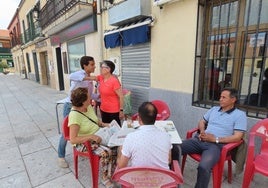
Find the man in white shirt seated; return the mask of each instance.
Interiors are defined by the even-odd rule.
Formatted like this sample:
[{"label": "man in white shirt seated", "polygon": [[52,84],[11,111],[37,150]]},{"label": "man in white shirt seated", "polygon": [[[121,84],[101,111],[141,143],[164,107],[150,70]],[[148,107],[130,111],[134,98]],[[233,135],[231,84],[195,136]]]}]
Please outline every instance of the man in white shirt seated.
[{"label": "man in white shirt seated", "polygon": [[169,164],[171,160],[171,150],[172,148],[171,139],[167,132],[162,131],[155,127],[154,123],[156,119],[157,111],[156,107],[150,102],[145,102],[138,108],[139,118],[139,122],[140,126],[137,130],[133,132],[128,134],[124,142],[122,147],[121,152],[118,153],[117,168],[122,168],[128,166],[147,166],[158,167],[162,168],[169,169]]}]

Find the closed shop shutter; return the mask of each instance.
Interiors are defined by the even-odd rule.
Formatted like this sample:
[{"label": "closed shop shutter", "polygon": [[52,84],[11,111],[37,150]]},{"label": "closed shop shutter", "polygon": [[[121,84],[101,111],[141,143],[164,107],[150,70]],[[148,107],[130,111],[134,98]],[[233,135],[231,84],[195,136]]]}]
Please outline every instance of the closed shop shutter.
[{"label": "closed shop shutter", "polygon": [[122,82],[123,88],[130,90],[132,94],[131,96],[132,104],[132,113],[136,113],[140,104],[145,101],[148,101],[149,99],[150,75],[150,43],[145,43],[145,44],[123,47],[121,51],[122,64]]}]

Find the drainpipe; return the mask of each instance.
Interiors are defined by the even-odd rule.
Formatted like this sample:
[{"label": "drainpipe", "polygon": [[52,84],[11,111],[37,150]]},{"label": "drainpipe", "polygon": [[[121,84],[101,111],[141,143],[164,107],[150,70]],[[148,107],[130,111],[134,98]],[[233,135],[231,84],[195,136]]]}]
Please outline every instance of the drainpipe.
[{"label": "drainpipe", "polygon": [[103,24],[102,19],[102,12],[101,7],[103,6],[102,4],[102,0],[97,0],[97,25],[98,31],[99,41],[102,41],[100,42],[99,57],[100,57],[102,62],[103,58],[103,51],[104,47],[103,42],[103,31],[102,22]]}]

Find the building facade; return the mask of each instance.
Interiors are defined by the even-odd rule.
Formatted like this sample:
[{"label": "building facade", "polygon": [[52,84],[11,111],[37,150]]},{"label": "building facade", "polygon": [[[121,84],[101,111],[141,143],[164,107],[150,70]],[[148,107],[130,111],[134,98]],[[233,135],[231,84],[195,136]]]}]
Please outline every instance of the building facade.
[{"label": "building facade", "polygon": [[55,79],[54,81],[56,89],[68,91],[69,90],[70,82],[68,79],[69,74],[77,70],[81,69],[80,64],[80,58],[85,55],[93,56],[97,62],[101,60],[99,48],[100,44],[99,39],[102,32],[98,32],[97,27],[96,4],[94,1],[81,1],[77,0],[77,1],[64,0],[62,1],[48,1],[41,5],[40,16],[40,22],[43,34],[48,37],[52,53],[51,58],[52,56],[53,69],[55,73]]},{"label": "building facade", "polygon": [[13,73],[14,69],[14,65],[11,50],[10,38],[8,30],[2,30],[1,28],[0,33],[0,72],[12,71]]},{"label": "building facade", "polygon": [[11,52],[13,56],[13,60],[14,64],[15,72],[20,74],[21,76],[23,73],[24,77],[26,74],[24,61],[22,53],[21,44],[21,34],[19,18],[18,12],[19,10],[17,9],[7,29],[8,29],[11,43]]},{"label": "building facade", "polygon": [[[247,112],[249,129],[258,119],[266,118],[268,113],[267,106],[268,98],[264,87],[265,71],[268,66],[267,54],[268,38],[267,1],[255,0],[220,0],[216,1],[208,0],[154,0],[150,1],[138,0],[82,0],[61,0],[47,1],[43,0],[22,6],[19,11],[19,17],[22,31],[24,31],[23,20],[27,20],[30,9],[35,15],[36,6],[39,2],[38,17],[41,30],[41,37],[21,46],[24,59],[30,79],[37,81],[37,74],[40,78],[40,84],[46,84],[55,89],[69,91],[68,75],[79,68],[79,58],[84,55],[93,55],[97,63],[104,59],[109,59],[115,62],[116,66],[115,73],[122,82],[122,87],[132,91],[133,114],[142,101],[158,99],[166,101],[171,109],[171,118],[174,122],[182,137],[188,129],[196,126],[198,121],[209,108],[218,104],[220,91],[223,87],[230,86],[237,88],[239,92],[238,107]],[[38,71],[29,71],[28,67],[34,70],[38,64]],[[98,66],[95,74],[99,73]]]}]

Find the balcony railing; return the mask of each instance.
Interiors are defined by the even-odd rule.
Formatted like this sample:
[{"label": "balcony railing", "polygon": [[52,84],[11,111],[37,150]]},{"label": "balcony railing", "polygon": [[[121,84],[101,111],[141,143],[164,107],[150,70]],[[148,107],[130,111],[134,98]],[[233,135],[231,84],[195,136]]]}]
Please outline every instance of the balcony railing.
[{"label": "balcony railing", "polygon": [[25,44],[31,41],[32,41],[38,37],[41,37],[42,35],[41,30],[40,23],[41,22],[37,21],[35,23],[34,21],[34,26],[33,28],[29,28],[26,30],[25,31],[21,36],[22,45],[23,44]]},{"label": "balcony railing", "polygon": [[21,43],[21,37],[14,36],[16,37],[12,36],[11,39],[11,46],[14,47],[17,45],[20,45]]},{"label": "balcony railing", "polygon": [[67,12],[68,10],[72,8],[78,4],[83,4],[87,5],[87,4],[92,6],[92,4],[88,3],[92,1],[87,0],[55,0],[53,1],[48,1],[41,10],[40,13],[40,25],[42,29],[43,29],[52,23],[57,19]]}]

